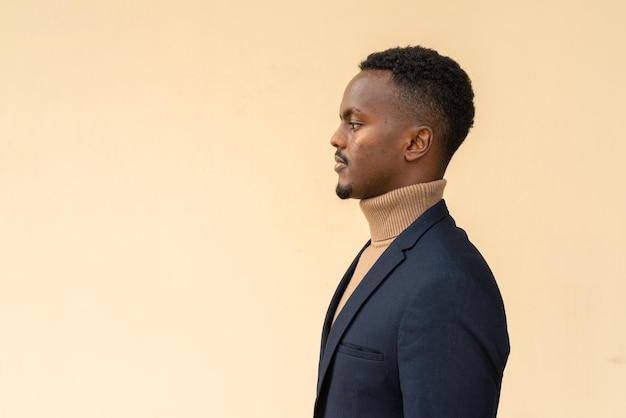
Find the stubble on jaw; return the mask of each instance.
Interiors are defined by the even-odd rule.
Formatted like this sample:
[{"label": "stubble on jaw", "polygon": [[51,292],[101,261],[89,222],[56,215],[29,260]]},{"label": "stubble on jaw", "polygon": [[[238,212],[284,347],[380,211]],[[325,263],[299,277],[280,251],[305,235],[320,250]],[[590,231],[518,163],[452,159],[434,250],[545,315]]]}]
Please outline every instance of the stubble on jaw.
[{"label": "stubble on jaw", "polygon": [[343,200],[348,199],[351,197],[352,193],[352,186],[351,184],[345,185],[337,184],[336,189],[336,193],[339,198]]}]

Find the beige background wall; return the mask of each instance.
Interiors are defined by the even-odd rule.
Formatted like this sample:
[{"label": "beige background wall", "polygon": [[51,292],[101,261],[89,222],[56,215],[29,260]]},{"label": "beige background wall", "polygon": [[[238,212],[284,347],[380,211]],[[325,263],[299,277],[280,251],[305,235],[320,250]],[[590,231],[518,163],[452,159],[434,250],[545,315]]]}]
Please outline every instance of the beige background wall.
[{"label": "beige background wall", "polygon": [[374,1],[147,1],[1,1],[0,6],[0,417],[238,417],[310,417],[314,396],[321,319],[335,285],[369,233],[356,202],[341,202],[334,195],[335,176],[329,139],[335,128],[342,90],[367,53],[397,45],[424,44],[458,60],[474,80],[477,110],[476,126],[449,168],[446,198],[457,220],[470,233],[497,275],[508,311],[512,350],[501,397],[500,417],[626,417],[626,287],[623,260],[626,249],[626,142],[623,134],[626,90],[626,8],[621,1]]}]

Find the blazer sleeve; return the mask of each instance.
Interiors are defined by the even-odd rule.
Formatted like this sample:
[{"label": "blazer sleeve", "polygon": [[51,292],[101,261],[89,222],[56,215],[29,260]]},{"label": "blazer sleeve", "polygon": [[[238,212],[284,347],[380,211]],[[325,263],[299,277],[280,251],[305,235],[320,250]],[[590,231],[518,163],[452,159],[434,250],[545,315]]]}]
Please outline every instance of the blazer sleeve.
[{"label": "blazer sleeve", "polygon": [[433,285],[416,293],[408,305],[401,322],[397,341],[399,374],[405,418],[430,417],[496,417],[503,371],[509,352],[509,346],[505,315],[501,298],[494,281],[455,276],[451,277],[441,277],[432,281]]}]

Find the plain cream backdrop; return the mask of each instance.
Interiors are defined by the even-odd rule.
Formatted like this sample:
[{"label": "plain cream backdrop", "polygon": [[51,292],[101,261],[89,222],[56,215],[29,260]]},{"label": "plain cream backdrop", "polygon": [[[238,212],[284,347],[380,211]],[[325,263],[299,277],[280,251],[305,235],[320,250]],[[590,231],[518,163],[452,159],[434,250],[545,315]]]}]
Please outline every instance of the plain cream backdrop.
[{"label": "plain cream backdrop", "polygon": [[338,107],[344,87],[367,53],[399,45],[423,44],[455,58],[471,76],[476,93],[477,123],[447,172],[446,199],[459,224],[465,228],[490,263],[498,279],[508,312],[512,351],[505,374],[499,417],[626,417],[626,288],[623,259],[626,249],[626,145],[623,133],[626,90],[626,7],[622,1],[430,1],[193,1],[187,0],[1,1],[0,6],[0,418],[252,417],[289,418],[311,416],[322,318],[336,283],[369,234],[356,202],[340,202],[334,195],[333,151],[328,141],[338,122]]}]

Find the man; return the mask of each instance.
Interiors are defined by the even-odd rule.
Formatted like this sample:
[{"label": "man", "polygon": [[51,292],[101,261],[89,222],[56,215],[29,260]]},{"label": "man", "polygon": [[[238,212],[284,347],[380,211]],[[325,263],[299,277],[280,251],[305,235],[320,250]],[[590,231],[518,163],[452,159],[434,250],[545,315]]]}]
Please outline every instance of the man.
[{"label": "man", "polygon": [[469,78],[454,60],[422,47],[407,47],[371,54],[360,66],[360,71],[347,86],[340,107],[340,126],[330,140],[335,149],[335,169],[338,174],[337,194],[341,199],[357,198],[370,226],[371,239],[359,253],[341,281],[330,304],[323,329],[315,418],[386,417],[492,417],[496,415],[503,371],[509,354],[509,343],[502,299],[489,267],[463,231],[455,226],[442,198],[446,182],[443,178],[448,163],[472,126],[474,117],[473,94]]}]

